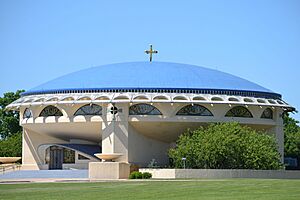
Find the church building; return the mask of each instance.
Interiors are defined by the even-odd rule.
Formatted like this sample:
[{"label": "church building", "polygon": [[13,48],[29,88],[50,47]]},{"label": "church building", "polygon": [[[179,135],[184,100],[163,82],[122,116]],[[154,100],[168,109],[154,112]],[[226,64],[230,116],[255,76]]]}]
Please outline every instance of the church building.
[{"label": "church building", "polygon": [[20,124],[23,128],[23,138],[22,169],[38,170],[51,169],[88,169],[88,163],[101,160],[95,154],[101,154],[100,158],[137,165],[145,168],[154,158],[159,166],[167,166],[169,162],[167,154],[168,149],[174,146],[178,136],[186,130],[208,125],[208,123],[237,121],[242,124],[260,130],[265,130],[270,134],[274,135],[278,144],[278,149],[283,158],[284,142],[282,113],[294,110],[294,108],[285,102],[281,95],[254,83],[230,74],[215,70],[194,65],[164,62],[128,62],[94,67],[68,74],[45,83],[23,93],[21,98],[11,104],[6,108],[20,111]]}]

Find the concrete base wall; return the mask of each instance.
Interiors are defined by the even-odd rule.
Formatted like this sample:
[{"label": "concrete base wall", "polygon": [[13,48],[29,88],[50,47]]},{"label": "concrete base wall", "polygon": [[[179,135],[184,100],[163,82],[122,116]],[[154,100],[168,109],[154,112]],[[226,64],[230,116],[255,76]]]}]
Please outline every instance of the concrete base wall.
[{"label": "concrete base wall", "polygon": [[130,169],[130,165],[128,163],[112,162],[90,162],[89,165],[89,179],[127,179],[129,176]]},{"label": "concrete base wall", "polygon": [[141,172],[148,172],[152,174],[152,178],[165,179],[188,178],[188,179],[195,178],[205,178],[214,179],[235,178],[251,178],[274,179],[300,179],[300,171],[277,170],[246,170],[232,169],[234,170],[226,169],[170,169],[144,169],[146,168],[138,170]]},{"label": "concrete base wall", "polygon": [[88,169],[89,162],[85,162],[87,163],[82,163],[68,164],[63,164],[63,169],[67,170],[70,169]]}]

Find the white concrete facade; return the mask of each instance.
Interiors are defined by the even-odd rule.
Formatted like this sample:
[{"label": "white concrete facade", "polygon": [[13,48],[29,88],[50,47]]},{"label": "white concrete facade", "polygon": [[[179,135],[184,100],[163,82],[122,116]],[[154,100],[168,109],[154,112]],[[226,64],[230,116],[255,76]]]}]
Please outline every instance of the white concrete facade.
[{"label": "white concrete facade", "polygon": [[[102,153],[119,153],[123,155],[116,161],[134,164],[145,168],[153,158],[161,166],[168,165],[167,151],[174,143],[180,134],[189,128],[193,129],[214,122],[225,122],[236,121],[256,129],[265,130],[276,137],[278,148],[283,160],[283,128],[282,113],[288,110],[292,107],[280,99],[271,99],[237,96],[199,94],[155,93],[105,93],[78,93],[74,94],[56,94],[34,95],[25,96],[8,106],[9,109],[20,109],[20,123],[23,128],[23,169],[49,169],[45,158],[47,146],[63,144],[94,144],[102,147]],[[183,107],[196,104],[203,106],[211,112],[213,116],[180,116],[175,114]],[[162,115],[129,115],[130,107],[140,103],[152,105],[160,111]],[[88,162],[97,161],[97,159],[81,152],[75,151],[76,158],[74,164],[64,164],[63,168],[87,168]],[[80,107],[94,103],[102,107],[102,116],[73,116]],[[253,118],[225,117],[226,113],[236,106],[242,106],[251,112]],[[41,110],[50,105],[55,106],[62,112],[62,116],[56,116],[40,117]],[[264,119],[260,117],[266,108],[270,108],[273,113],[272,119]],[[24,109],[30,109],[32,116],[28,118],[23,118]],[[82,161],[77,159],[79,153],[90,159]],[[119,110],[115,115],[110,112],[113,105]]]}]

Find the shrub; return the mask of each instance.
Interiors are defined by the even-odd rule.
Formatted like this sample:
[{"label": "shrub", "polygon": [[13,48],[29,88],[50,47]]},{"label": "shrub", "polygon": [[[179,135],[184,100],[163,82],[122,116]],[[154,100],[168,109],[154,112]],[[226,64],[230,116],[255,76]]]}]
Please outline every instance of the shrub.
[{"label": "shrub", "polygon": [[144,179],[148,179],[152,178],[152,174],[148,172],[144,172],[143,174],[142,172],[142,178]]},{"label": "shrub", "polygon": [[177,142],[177,146],[169,150],[169,157],[173,162],[173,166],[177,168],[183,168],[183,163],[182,158],[186,157],[186,167],[191,168],[220,169],[261,169],[265,170],[270,169],[281,169],[282,165],[280,161],[280,155],[277,150],[277,146],[274,137],[264,132],[258,132],[248,127],[239,125],[236,121],[229,123],[222,123],[212,124],[205,128],[201,127],[194,131],[188,131],[180,136]]},{"label": "shrub", "polygon": [[152,176],[152,174],[148,172],[140,173],[142,172],[135,171],[133,172],[129,175],[129,179],[150,179]]},{"label": "shrub", "polygon": [[133,171],[129,176],[129,179],[142,179],[142,173],[137,171]]}]

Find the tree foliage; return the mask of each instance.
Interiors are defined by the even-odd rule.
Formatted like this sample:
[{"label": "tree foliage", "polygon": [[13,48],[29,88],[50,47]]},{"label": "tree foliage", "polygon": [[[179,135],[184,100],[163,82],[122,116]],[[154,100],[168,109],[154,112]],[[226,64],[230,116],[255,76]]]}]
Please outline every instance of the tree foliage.
[{"label": "tree foliage", "polygon": [[0,157],[21,157],[22,155],[22,136],[21,132],[19,132],[9,137],[4,140],[0,140]]},{"label": "tree foliage", "polygon": [[24,91],[20,90],[16,91],[18,92],[11,92],[5,93],[3,97],[0,97],[0,157],[13,157],[17,156],[17,157],[21,156],[22,152],[22,129],[20,125],[19,124],[19,112],[15,111],[9,111],[5,109],[7,105],[8,105],[19,98],[20,98],[20,93]]},{"label": "tree foliage", "polygon": [[169,150],[169,156],[173,161],[174,168],[183,168],[183,163],[182,158],[186,158],[186,166],[189,168],[223,169],[281,169],[282,165],[280,161],[280,155],[277,150],[275,138],[263,132],[258,132],[248,127],[242,126],[235,122],[223,123],[212,124],[205,128],[201,127],[194,131],[188,131],[180,136],[177,142],[177,146]]},{"label": "tree foliage", "polygon": [[284,148],[284,152],[286,157],[295,157],[300,158],[300,128],[298,125],[299,122],[296,120],[292,118],[286,113],[283,117],[284,123],[284,141],[285,139]]},{"label": "tree foliage", "polygon": [[24,91],[22,90],[18,90],[16,93],[12,92],[5,93],[3,97],[0,97],[0,139],[6,139],[11,136],[15,134],[20,133],[22,129],[19,124],[19,112],[15,111],[9,111],[4,108],[11,103],[19,98],[20,98],[20,93]]}]

